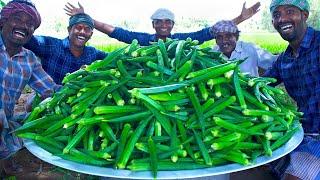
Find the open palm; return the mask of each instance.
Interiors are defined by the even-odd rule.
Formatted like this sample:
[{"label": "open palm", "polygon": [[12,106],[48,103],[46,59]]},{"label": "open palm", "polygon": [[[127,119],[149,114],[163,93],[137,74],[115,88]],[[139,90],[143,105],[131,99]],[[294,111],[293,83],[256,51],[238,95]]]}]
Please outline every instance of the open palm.
[{"label": "open palm", "polygon": [[76,7],[70,3],[67,3],[65,6],[64,10],[65,10],[67,15],[72,16],[77,14],[84,13],[84,9],[82,5],[78,2],[79,7]]}]

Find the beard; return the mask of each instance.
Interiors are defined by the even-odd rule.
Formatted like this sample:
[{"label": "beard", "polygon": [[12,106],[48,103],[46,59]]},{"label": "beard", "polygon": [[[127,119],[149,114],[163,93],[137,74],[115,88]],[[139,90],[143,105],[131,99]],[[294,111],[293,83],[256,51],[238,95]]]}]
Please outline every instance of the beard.
[{"label": "beard", "polygon": [[[307,28],[307,24],[306,24],[304,19],[303,18],[302,14],[301,13],[301,18],[298,22],[298,20],[292,21],[284,22],[278,25],[276,29],[280,35],[283,39],[289,42],[295,41],[302,38],[301,36],[304,36],[305,29]],[[281,24],[283,27],[283,24],[291,24],[292,26],[292,30],[289,32],[287,32],[281,29]]]},{"label": "beard", "polygon": [[296,38],[297,40],[297,33],[295,32],[293,32],[289,34],[282,33],[278,31],[281,37],[285,40],[289,42],[294,41]]}]

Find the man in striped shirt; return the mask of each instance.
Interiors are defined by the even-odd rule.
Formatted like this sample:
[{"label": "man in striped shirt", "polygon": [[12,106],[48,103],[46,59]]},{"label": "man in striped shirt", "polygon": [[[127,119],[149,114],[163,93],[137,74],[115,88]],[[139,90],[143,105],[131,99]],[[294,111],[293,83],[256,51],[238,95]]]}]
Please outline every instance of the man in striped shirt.
[{"label": "man in striped shirt", "polygon": [[266,72],[265,76],[273,77],[277,79],[279,83],[283,82],[288,93],[297,103],[299,110],[304,113],[303,117],[301,121],[305,134],[304,138],[301,144],[286,157],[288,159],[281,159],[274,169],[280,178],[291,179],[320,179],[320,93],[320,32],[307,25],[307,20],[309,13],[309,5],[307,0],[272,0],[270,8],[272,16],[272,22],[274,27],[279,33],[283,39],[289,42],[289,46],[279,57],[270,70]]},{"label": "man in striped shirt", "polygon": [[27,1],[11,1],[1,9],[0,30],[0,101],[0,130],[1,134],[0,139],[0,160],[4,162],[4,167],[14,167],[11,161],[11,156],[23,147],[22,141],[11,132],[21,124],[15,119],[14,112],[14,107],[16,102],[19,98],[24,87],[28,85],[40,94],[44,98],[50,96],[53,92],[59,88],[53,81],[51,77],[43,70],[40,62],[32,51],[23,48],[23,45],[29,41],[34,32],[39,26],[41,22],[40,16],[33,4]]}]

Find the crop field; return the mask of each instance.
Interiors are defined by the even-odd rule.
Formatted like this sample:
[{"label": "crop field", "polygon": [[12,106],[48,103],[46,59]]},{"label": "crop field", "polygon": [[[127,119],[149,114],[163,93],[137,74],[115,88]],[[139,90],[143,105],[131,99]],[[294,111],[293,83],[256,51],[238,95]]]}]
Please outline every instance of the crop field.
[{"label": "crop field", "polygon": [[[240,40],[247,42],[251,42],[270,52],[274,54],[278,54],[284,51],[288,45],[286,41],[285,41],[280,37],[278,33],[241,33],[240,36]],[[121,47],[125,46],[126,44],[113,39],[109,38],[104,35],[105,36],[100,36],[94,37],[89,41],[89,45],[93,46],[101,50],[108,52],[110,52]],[[211,40],[199,45],[202,47],[213,47],[215,44],[215,40]]]}]

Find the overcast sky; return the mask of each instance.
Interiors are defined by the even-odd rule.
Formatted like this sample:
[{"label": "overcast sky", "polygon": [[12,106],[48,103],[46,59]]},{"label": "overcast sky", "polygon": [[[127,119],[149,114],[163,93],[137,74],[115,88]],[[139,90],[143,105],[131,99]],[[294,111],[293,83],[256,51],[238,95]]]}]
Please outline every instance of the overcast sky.
[{"label": "overcast sky", "polygon": [[[114,0],[110,1],[106,0],[79,0],[80,3],[83,4],[87,12],[98,18],[109,19],[118,18],[122,19],[127,18],[127,19],[140,17],[141,18],[148,18],[157,8],[162,7],[170,9],[178,16],[183,16],[206,17],[210,19],[220,18],[230,18],[240,13],[244,0],[173,0]],[[63,0],[48,1],[40,0],[33,0],[42,15],[48,16],[65,14],[62,10],[67,1]],[[252,0],[247,0],[247,7],[253,4],[258,1]],[[266,5],[269,1],[267,0],[260,1],[262,5]],[[78,0],[69,0],[73,4],[77,4]]]},{"label": "overcast sky", "polygon": [[[101,21],[113,23],[120,20],[138,20],[150,22],[150,16],[156,9],[161,7],[170,9],[174,12],[177,18],[182,17],[187,17],[206,18],[211,21],[214,22],[221,19],[230,19],[241,13],[242,4],[246,1],[240,0],[79,0],[80,3],[85,7],[85,11],[93,17]],[[77,4],[78,0],[74,0],[67,1],[63,0],[46,1],[42,0],[33,0],[41,14],[42,18],[53,16],[62,16],[67,18],[63,10],[64,6],[67,2],[71,2],[73,4]],[[269,6],[269,0],[261,0],[262,7]],[[247,7],[254,4],[257,0],[247,0]],[[258,14],[254,19],[259,17]]]}]

